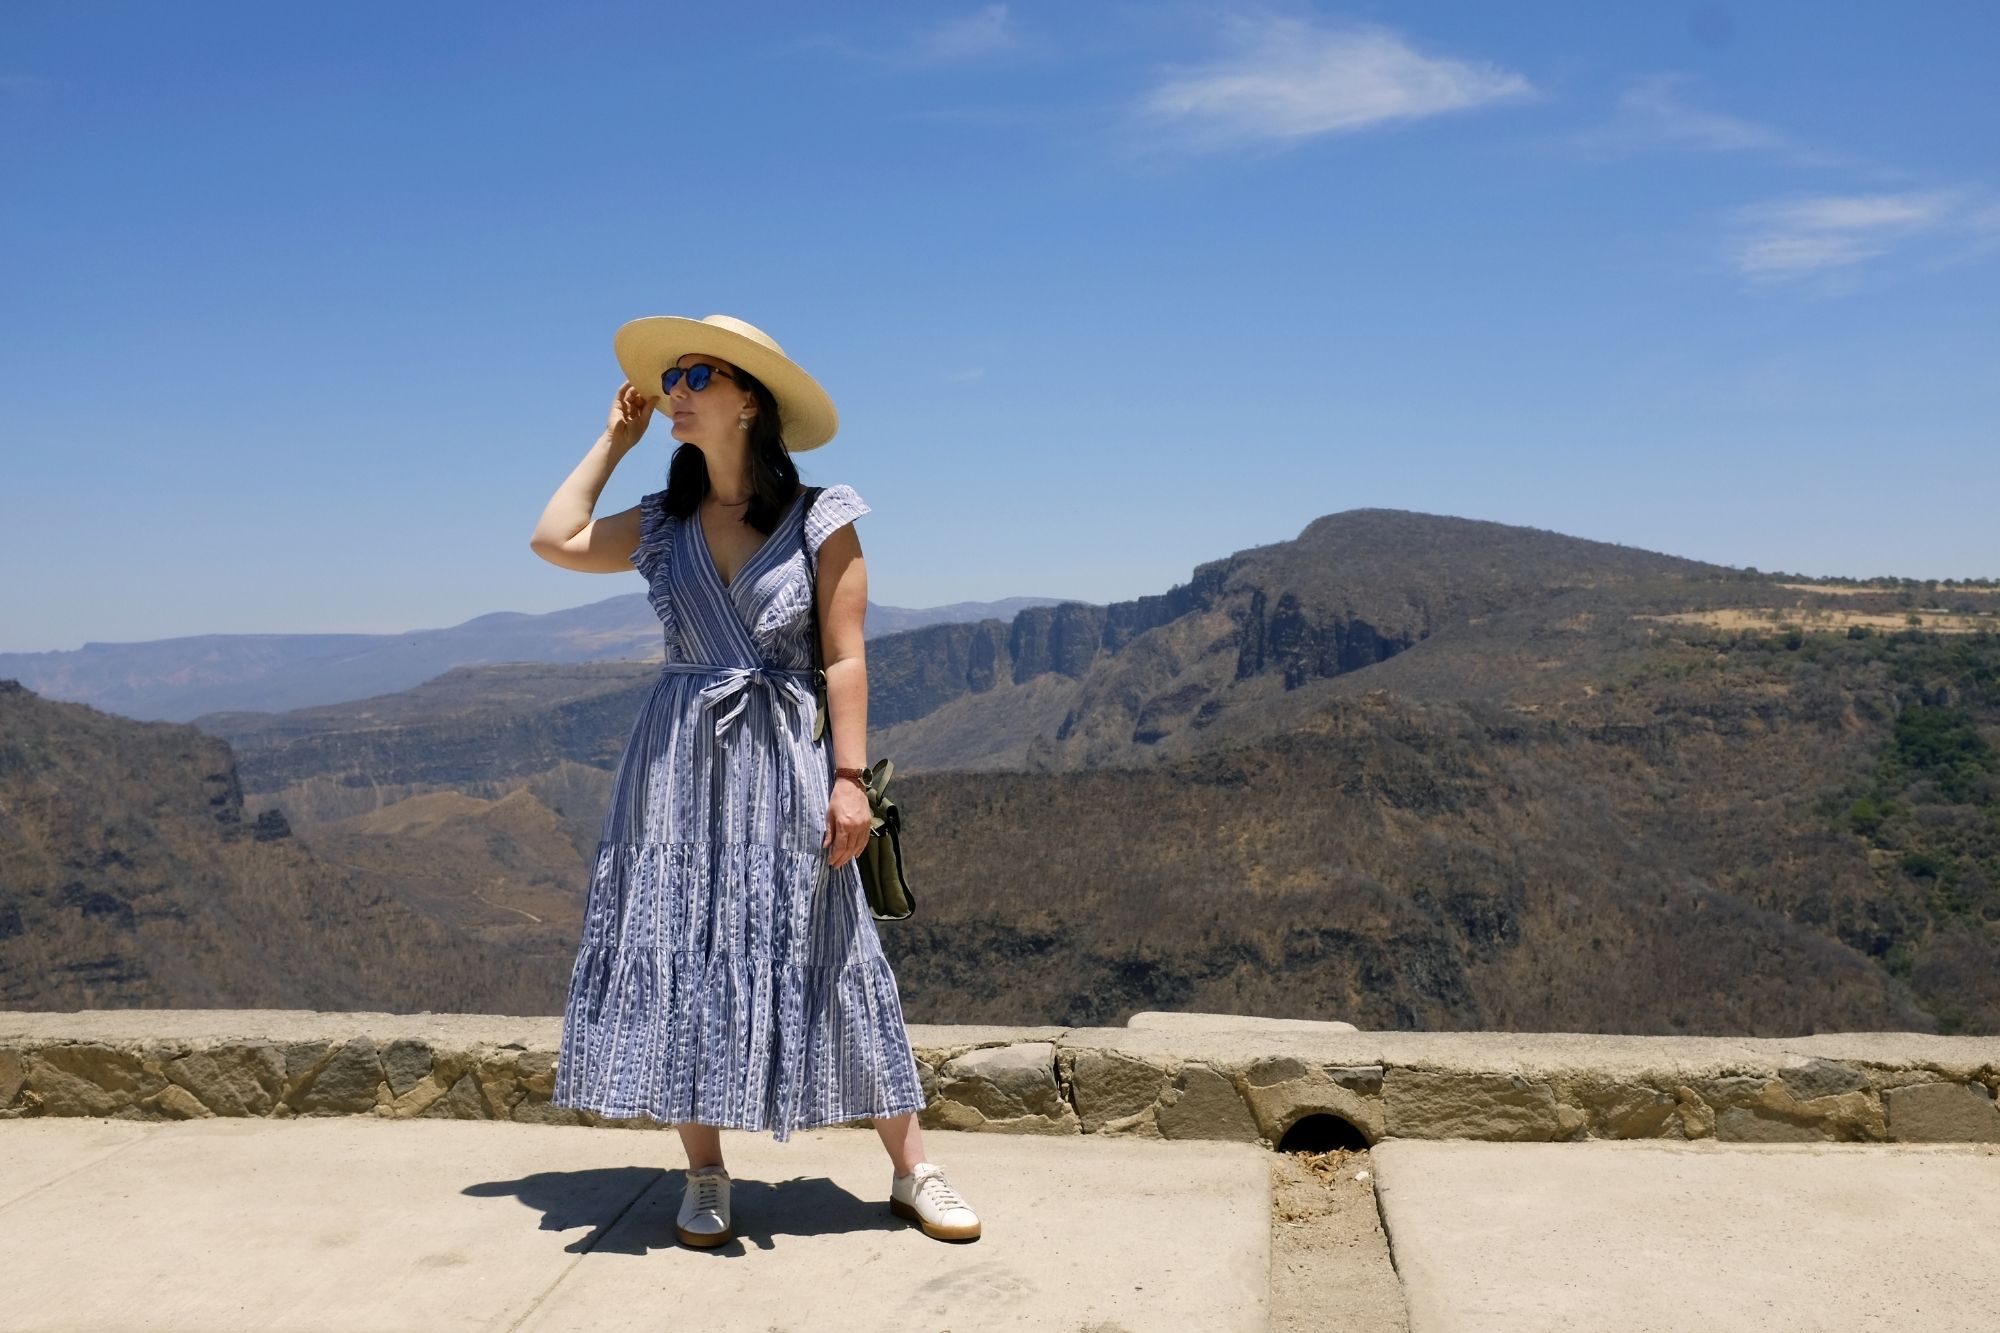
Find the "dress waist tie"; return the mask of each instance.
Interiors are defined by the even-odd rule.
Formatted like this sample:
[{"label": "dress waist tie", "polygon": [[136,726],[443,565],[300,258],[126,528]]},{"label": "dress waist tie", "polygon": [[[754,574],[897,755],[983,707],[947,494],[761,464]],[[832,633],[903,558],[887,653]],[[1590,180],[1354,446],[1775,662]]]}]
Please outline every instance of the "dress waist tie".
[{"label": "dress waist tie", "polygon": [[701,663],[670,662],[663,664],[662,673],[711,674],[719,678],[699,691],[704,711],[728,702],[731,706],[716,719],[715,735],[718,743],[728,744],[731,729],[747,708],[749,687],[755,686],[769,690],[776,711],[790,736],[801,741],[807,739],[818,706],[808,670],[765,666],[735,666]]}]

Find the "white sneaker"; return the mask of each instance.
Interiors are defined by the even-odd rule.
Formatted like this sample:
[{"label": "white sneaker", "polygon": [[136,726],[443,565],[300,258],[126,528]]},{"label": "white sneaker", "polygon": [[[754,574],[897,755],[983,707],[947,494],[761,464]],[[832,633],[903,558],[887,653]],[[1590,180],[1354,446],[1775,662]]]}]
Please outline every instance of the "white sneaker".
[{"label": "white sneaker", "polygon": [[934,1238],[950,1240],[977,1239],[981,1232],[980,1221],[972,1209],[946,1180],[941,1167],[931,1162],[919,1162],[909,1176],[893,1176],[890,1209],[894,1214],[917,1222],[925,1233]]},{"label": "white sneaker", "polygon": [[730,1208],[730,1176],[722,1165],[690,1169],[686,1174],[686,1186],[676,1222],[677,1236],[683,1244],[699,1247],[721,1246],[734,1236]]}]

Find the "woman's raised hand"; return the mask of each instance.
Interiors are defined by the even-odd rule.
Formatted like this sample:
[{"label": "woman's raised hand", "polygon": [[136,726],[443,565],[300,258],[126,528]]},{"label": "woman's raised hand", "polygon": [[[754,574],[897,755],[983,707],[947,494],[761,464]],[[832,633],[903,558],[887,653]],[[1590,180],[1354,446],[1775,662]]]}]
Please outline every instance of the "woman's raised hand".
[{"label": "woman's raised hand", "polygon": [[648,427],[657,398],[644,396],[628,381],[620,385],[610,409],[606,434],[613,446],[624,449],[637,443]]}]

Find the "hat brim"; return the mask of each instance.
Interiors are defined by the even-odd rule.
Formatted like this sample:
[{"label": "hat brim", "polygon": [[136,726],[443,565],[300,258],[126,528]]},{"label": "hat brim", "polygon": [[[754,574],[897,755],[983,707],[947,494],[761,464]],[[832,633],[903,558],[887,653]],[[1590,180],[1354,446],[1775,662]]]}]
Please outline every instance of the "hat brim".
[{"label": "hat brim", "polygon": [[828,442],[838,431],[838,416],[831,398],[812,376],[788,357],[751,338],[716,325],[687,317],[659,316],[632,320],[620,327],[614,338],[614,351],[628,381],[647,396],[661,395],[660,379],[664,371],[688,353],[707,354],[746,371],[763,383],[778,403],[783,440],[788,453],[812,449]]}]

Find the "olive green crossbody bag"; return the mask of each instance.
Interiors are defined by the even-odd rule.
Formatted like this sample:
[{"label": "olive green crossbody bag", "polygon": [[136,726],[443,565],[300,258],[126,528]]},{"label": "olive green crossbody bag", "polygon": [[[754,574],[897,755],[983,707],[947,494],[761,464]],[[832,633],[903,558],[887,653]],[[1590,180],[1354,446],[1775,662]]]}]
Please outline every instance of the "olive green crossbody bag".
[{"label": "olive green crossbody bag", "polygon": [[[886,797],[886,787],[893,772],[893,763],[885,757],[861,772],[871,811],[871,827],[868,842],[856,859],[871,913],[878,920],[901,920],[914,912],[914,896],[906,880],[900,843],[900,816],[895,803]],[[811,615],[812,676],[817,706],[812,738],[815,743],[825,734],[829,711],[817,608],[816,564],[801,521],[801,547],[807,558]],[[823,487],[806,488],[805,508],[807,515]]]}]

